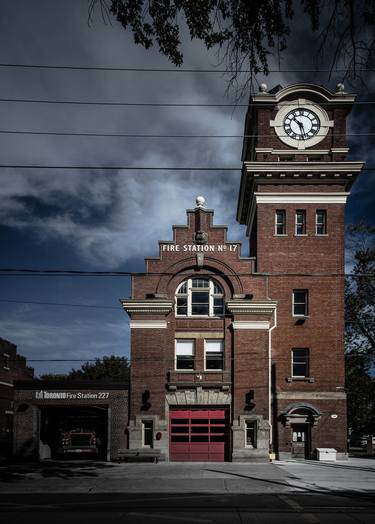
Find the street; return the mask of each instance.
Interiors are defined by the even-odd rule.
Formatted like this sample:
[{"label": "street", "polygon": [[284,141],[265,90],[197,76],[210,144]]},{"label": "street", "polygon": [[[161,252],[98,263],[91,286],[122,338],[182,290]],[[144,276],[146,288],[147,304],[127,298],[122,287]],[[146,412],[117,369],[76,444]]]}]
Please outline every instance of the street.
[{"label": "street", "polygon": [[100,462],[51,462],[40,464],[18,464],[0,467],[1,483],[0,505],[4,522],[22,524],[30,521],[51,524],[89,522],[94,524],[98,522],[139,524],[145,522],[185,523],[287,523],[329,523],[335,517],[341,523],[373,523],[375,516],[375,461],[368,459],[352,459],[347,462],[327,463],[290,461],[261,464],[205,463],[116,464]]}]

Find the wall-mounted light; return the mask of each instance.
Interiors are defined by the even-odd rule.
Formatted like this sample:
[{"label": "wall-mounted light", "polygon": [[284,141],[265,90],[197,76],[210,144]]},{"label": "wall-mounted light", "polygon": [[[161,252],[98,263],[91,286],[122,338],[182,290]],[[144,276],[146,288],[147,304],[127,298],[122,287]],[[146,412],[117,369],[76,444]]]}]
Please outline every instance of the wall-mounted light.
[{"label": "wall-mounted light", "polygon": [[245,408],[246,410],[250,410],[254,408],[255,404],[254,399],[255,395],[254,390],[249,390],[245,395]]},{"label": "wall-mounted light", "polygon": [[150,392],[149,390],[145,390],[142,394],[142,403],[141,410],[147,410],[151,407],[150,398]]}]

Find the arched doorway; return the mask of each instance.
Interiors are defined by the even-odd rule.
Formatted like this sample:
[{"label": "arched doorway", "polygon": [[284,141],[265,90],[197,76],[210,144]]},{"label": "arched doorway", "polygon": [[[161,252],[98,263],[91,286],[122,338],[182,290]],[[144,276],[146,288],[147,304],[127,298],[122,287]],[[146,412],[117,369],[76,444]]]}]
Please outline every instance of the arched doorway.
[{"label": "arched doorway", "polygon": [[286,427],[290,427],[291,435],[291,457],[297,459],[307,459],[311,458],[311,428],[316,424],[317,424],[321,416],[321,412],[312,406],[307,404],[294,404],[288,406],[282,413],[283,420]]}]

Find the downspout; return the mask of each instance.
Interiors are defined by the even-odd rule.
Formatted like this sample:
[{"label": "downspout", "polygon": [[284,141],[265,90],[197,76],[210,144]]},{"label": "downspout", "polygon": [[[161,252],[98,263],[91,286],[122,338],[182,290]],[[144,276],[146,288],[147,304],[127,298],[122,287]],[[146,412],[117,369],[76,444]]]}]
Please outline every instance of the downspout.
[{"label": "downspout", "polygon": [[269,405],[268,406],[268,410],[270,430],[270,446],[273,442],[272,429],[272,406],[271,408],[272,400],[272,333],[273,329],[277,326],[277,310],[275,306],[274,313],[274,322],[273,326],[269,330],[269,336],[268,359],[268,393],[269,397],[268,401]]}]

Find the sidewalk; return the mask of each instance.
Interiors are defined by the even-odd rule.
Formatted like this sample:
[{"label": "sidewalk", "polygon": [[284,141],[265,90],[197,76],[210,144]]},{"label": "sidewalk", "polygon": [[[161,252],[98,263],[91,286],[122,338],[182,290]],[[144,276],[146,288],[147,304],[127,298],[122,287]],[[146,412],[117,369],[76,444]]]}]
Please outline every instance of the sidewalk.
[{"label": "sidewalk", "polygon": [[141,493],[225,493],[229,494],[280,493],[309,493],[351,491],[363,493],[375,492],[375,461],[370,459],[350,459],[344,462],[326,463],[311,461],[300,462],[294,461],[277,461],[261,464],[237,463],[125,463],[120,464],[114,463],[86,461],[50,461],[41,463],[4,465],[0,466],[0,492],[4,494],[9,493]]}]

